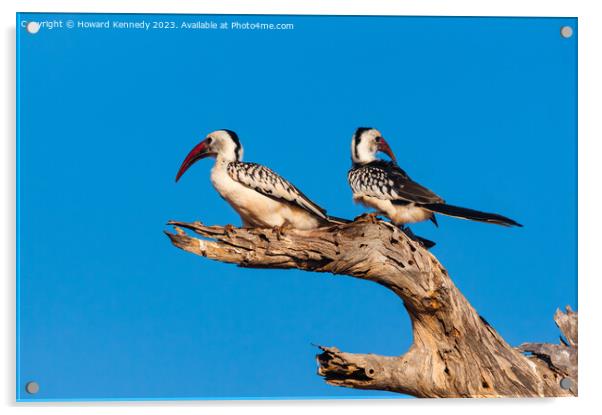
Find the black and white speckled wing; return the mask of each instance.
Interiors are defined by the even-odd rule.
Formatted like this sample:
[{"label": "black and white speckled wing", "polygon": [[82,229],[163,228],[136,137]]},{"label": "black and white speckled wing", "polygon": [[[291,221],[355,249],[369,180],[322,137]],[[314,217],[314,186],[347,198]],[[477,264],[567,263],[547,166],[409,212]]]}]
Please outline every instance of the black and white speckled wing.
[{"label": "black and white speckled wing", "polygon": [[233,162],[228,165],[227,171],[230,177],[234,180],[268,197],[293,204],[323,219],[328,220],[326,211],[312,201],[291,183],[270,169],[257,163],[239,162]]},{"label": "black and white speckled wing", "polygon": [[443,199],[428,189],[413,181],[395,162],[375,161],[361,166],[355,166],[348,172],[348,180],[354,194],[373,197],[383,200],[387,200],[403,202],[409,202],[422,204],[437,203],[444,203]]}]

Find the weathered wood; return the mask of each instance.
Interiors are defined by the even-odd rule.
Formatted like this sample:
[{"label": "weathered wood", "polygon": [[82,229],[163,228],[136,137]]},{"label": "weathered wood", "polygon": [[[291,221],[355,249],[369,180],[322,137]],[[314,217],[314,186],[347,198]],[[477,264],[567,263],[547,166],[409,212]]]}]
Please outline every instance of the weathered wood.
[{"label": "weathered wood", "polygon": [[[289,268],[346,275],[375,282],[395,292],[402,300],[411,318],[413,330],[413,346],[402,356],[385,356],[341,352],[337,348],[320,346],[322,353],[317,356],[318,372],[329,384],[353,388],[386,390],[421,397],[517,397],[576,396],[577,392],[577,314],[569,310],[567,315],[557,313],[555,318],[569,345],[551,345],[511,347],[473,308],[452,282],[446,270],[432,254],[410,239],[395,226],[368,215],[352,223],[309,231],[235,228],[231,226],[206,226],[200,223],[168,222],[176,228],[176,234],[166,232],[175,246],[200,256],[245,267],[285,269]],[[562,388],[559,381],[569,377],[573,386],[568,390]],[[203,238],[190,237],[181,228],[193,231]],[[568,348],[572,354],[562,357]]]},{"label": "weathered wood", "polygon": [[534,361],[549,368],[567,381],[570,386],[569,390],[576,396],[578,389],[578,315],[567,305],[565,314],[558,308],[555,314],[554,319],[564,338],[560,338],[562,344],[536,343],[523,343],[517,348],[519,351],[531,354],[530,358]]}]

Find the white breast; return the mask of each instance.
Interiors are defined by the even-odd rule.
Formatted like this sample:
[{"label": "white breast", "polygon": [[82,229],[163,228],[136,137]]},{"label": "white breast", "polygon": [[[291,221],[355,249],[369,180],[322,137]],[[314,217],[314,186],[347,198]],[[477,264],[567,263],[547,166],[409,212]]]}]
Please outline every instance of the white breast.
[{"label": "white breast", "polygon": [[416,206],[412,203],[407,205],[395,205],[389,200],[379,199],[374,197],[355,194],[353,195],[354,201],[375,209],[389,218],[394,223],[398,225],[423,221],[429,219],[433,213],[429,211]]},{"label": "white breast", "polygon": [[297,229],[310,229],[317,228],[320,224],[319,220],[308,212],[289,203],[277,201],[239,183],[231,178],[227,171],[227,162],[222,162],[218,160],[211,172],[211,181],[214,187],[218,192],[237,212],[241,217],[244,226],[261,227],[290,226]]}]

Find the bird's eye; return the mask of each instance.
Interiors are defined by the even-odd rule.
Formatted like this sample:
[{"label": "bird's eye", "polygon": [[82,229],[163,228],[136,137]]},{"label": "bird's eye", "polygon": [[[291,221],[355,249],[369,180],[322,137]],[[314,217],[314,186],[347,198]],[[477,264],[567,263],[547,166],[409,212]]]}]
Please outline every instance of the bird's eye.
[{"label": "bird's eye", "polygon": [[379,136],[375,138],[375,141],[378,143],[382,141],[382,137],[380,136]]},{"label": "bird's eye", "polygon": [[208,137],[207,139],[207,143],[210,144],[212,143],[213,139],[212,137]]}]

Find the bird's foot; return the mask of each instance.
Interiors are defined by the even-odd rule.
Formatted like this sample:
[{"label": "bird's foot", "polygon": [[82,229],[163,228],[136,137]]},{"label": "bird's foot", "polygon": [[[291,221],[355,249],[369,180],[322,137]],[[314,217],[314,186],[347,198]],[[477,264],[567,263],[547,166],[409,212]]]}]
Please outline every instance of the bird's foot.
[{"label": "bird's foot", "polygon": [[227,235],[225,236],[230,236],[235,233],[236,228],[232,225],[230,224],[228,224],[224,226],[224,233]]},{"label": "bird's foot", "polygon": [[378,214],[373,212],[374,213],[365,213],[355,218],[354,217],[354,221],[365,221],[371,223],[376,223],[379,221]]},{"label": "bird's foot", "polygon": [[278,226],[274,226],[272,229],[273,232],[276,236],[277,240],[281,240],[284,235],[285,235],[285,231],[291,229],[291,226],[287,224],[283,224],[285,225]]}]

